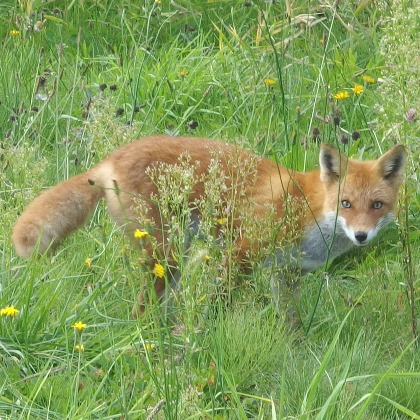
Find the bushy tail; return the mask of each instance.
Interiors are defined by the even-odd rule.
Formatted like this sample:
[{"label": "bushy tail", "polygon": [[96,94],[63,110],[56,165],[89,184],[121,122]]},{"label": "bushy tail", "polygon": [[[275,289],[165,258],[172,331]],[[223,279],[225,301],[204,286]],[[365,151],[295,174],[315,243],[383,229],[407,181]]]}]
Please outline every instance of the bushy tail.
[{"label": "bushy tail", "polygon": [[92,185],[89,181],[94,176],[94,169],[85,173],[73,177],[66,181],[62,182],[43,193],[33,200],[18,219],[14,227],[12,237],[17,254],[22,257],[27,258],[36,250],[40,253],[53,249],[72,232],[84,225],[98,202],[104,195],[104,189],[96,185]]}]

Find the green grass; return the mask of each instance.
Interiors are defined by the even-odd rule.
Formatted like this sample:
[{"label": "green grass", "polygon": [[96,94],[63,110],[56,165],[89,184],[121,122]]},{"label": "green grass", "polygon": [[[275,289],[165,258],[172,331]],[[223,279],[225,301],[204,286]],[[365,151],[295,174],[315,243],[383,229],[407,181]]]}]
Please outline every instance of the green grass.
[{"label": "green grass", "polygon": [[[338,10],[319,2],[177,1],[175,5],[163,0],[161,6],[151,1],[52,2],[4,1],[0,7],[1,64],[0,69],[0,200],[2,221],[0,231],[0,309],[12,305],[20,311],[15,318],[0,316],[0,419],[177,418],[321,418],[418,419],[420,415],[419,378],[419,352],[413,340],[413,319],[418,318],[416,273],[419,257],[418,122],[406,122],[403,117],[410,107],[419,111],[418,83],[410,82],[415,62],[416,4],[396,0],[382,10],[373,2],[341,2]],[[147,284],[149,274],[140,261],[140,254],[107,217],[101,205],[86,228],[66,240],[54,256],[23,261],[16,256],[9,236],[14,222],[27,203],[43,189],[87,169],[117,147],[148,133],[199,135],[234,142],[301,171],[316,166],[319,141],[333,144],[354,157],[375,158],[397,139],[409,149],[407,180],[402,196],[398,227],[392,226],[367,249],[350,254],[333,263],[326,273],[314,272],[302,282],[299,310],[304,328],[291,333],[274,308],[268,279],[259,267],[251,274],[239,273],[234,266],[222,265],[222,251],[197,242],[189,259],[182,263],[183,285],[167,305],[151,305],[145,317],[135,321],[129,316],[140,284]],[[351,94],[347,100],[335,101],[331,95],[344,90]],[[80,334],[71,326],[81,319],[87,326]],[[356,83],[365,88],[360,96],[350,91]],[[220,277],[225,287],[217,288],[211,279]],[[209,252],[213,260],[204,265],[201,256]],[[363,80],[363,74],[381,81],[371,84]],[[265,79],[275,80],[273,87],[266,86]],[[404,19],[397,18],[404,8]]]}]

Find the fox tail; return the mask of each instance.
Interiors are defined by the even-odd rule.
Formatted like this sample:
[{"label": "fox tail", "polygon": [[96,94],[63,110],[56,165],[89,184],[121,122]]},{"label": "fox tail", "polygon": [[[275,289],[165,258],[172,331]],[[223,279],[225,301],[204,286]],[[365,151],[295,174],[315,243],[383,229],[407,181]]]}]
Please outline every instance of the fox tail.
[{"label": "fox tail", "polygon": [[34,250],[42,254],[48,251],[53,251],[61,241],[65,239],[68,235],[85,224],[98,202],[105,194],[103,188],[90,181],[95,173],[95,168],[87,172],[68,179],[45,191],[33,200],[18,219],[13,229],[12,238],[17,254],[22,257],[26,258],[30,257]]}]

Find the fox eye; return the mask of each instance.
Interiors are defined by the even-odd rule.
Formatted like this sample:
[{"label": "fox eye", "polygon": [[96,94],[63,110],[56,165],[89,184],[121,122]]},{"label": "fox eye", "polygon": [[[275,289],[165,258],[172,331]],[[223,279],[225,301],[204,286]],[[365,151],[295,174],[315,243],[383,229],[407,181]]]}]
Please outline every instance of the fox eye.
[{"label": "fox eye", "polygon": [[372,205],[373,209],[378,209],[382,208],[383,204],[383,203],[379,201],[374,201]]},{"label": "fox eye", "polygon": [[349,208],[351,207],[351,203],[347,200],[342,200],[341,203],[344,208]]}]

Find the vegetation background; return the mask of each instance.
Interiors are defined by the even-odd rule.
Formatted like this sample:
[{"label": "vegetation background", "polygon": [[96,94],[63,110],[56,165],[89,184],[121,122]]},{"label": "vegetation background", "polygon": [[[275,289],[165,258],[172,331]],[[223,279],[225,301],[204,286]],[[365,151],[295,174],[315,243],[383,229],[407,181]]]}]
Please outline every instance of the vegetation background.
[{"label": "vegetation background", "polygon": [[[350,418],[387,419],[420,418],[418,327],[419,207],[419,140],[418,135],[419,85],[419,4],[417,0],[361,1],[141,0],[64,1],[4,0],[0,6],[1,63],[0,68],[0,419],[217,418]],[[88,226],[67,240],[54,256],[23,261],[15,255],[9,236],[14,222],[26,204],[45,188],[92,166],[111,150],[148,133],[199,135],[236,143],[302,171],[316,166],[319,142],[332,143],[351,156],[365,159],[374,158],[398,141],[408,147],[409,159],[398,220],[372,245],[308,276],[302,284],[299,311],[304,327],[291,333],[274,307],[268,282],[258,264],[252,276],[222,269],[220,251],[199,247],[181,269],[188,282],[177,293],[171,317],[163,313],[168,306],[152,305],[145,317],[134,321],[129,316],[139,285],[151,276],[131,242],[124,238],[99,207]],[[210,290],[215,278],[226,285],[224,292]]]}]

